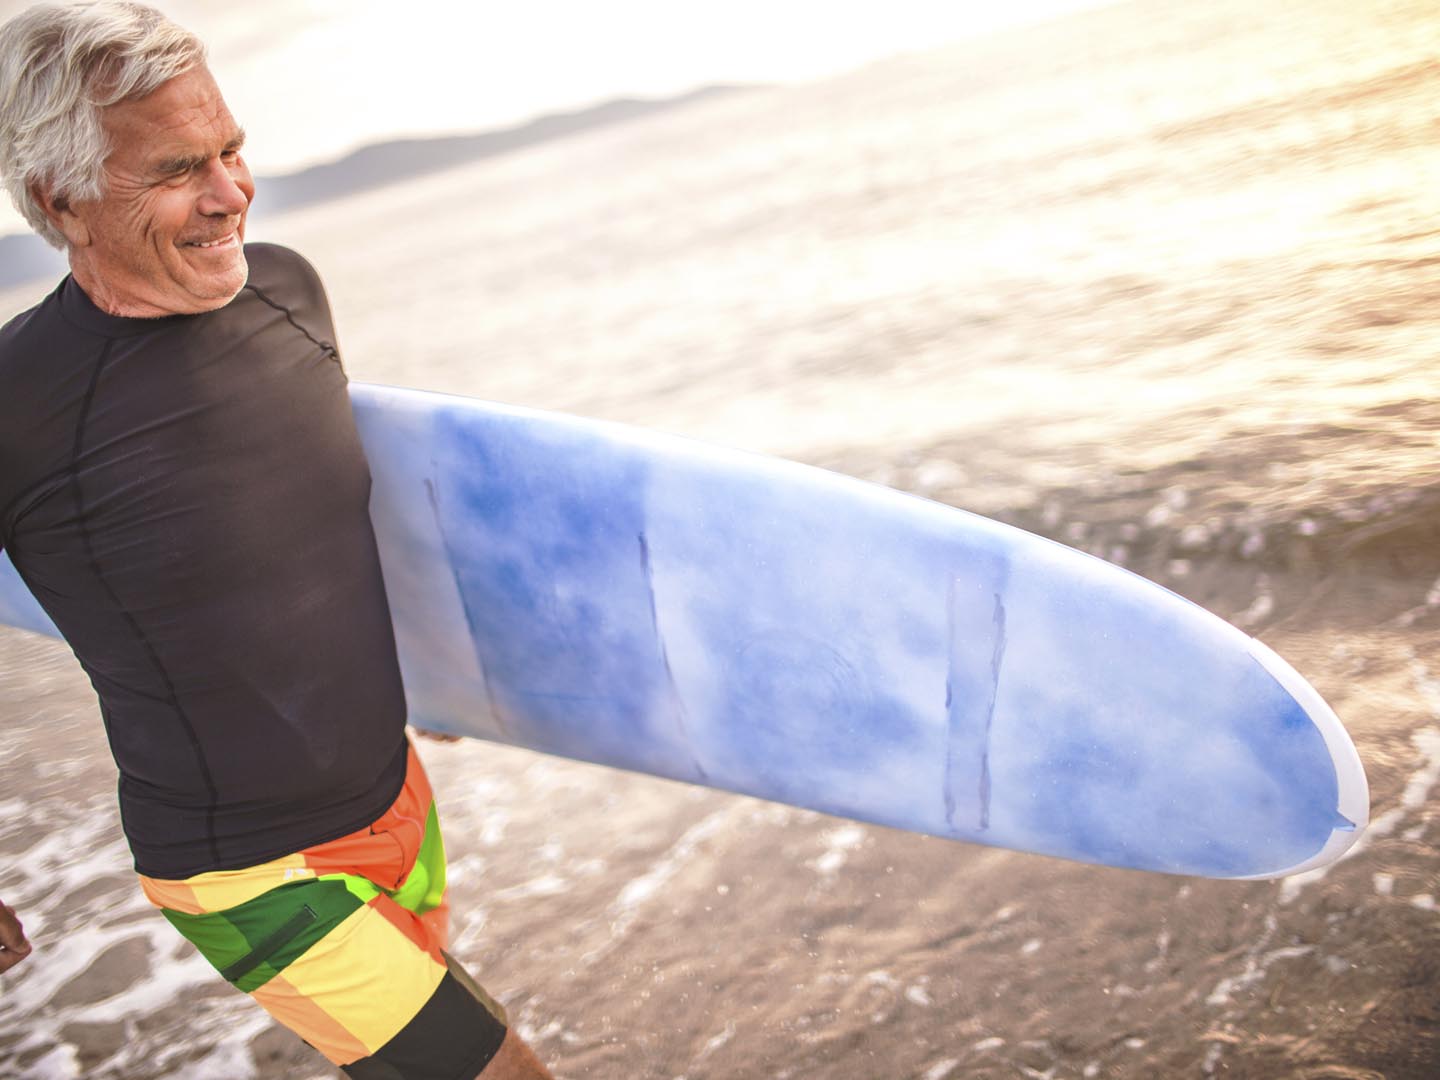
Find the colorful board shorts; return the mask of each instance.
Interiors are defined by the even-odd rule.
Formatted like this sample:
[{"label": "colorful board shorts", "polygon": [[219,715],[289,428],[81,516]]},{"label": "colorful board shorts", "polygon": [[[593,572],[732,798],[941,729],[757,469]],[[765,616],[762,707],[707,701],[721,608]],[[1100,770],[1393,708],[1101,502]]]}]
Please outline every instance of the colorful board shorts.
[{"label": "colorful board shorts", "polygon": [[493,1057],[505,1035],[504,1013],[444,951],[449,928],[444,849],[429,781],[412,746],[404,786],[393,806],[368,829],[247,869],[204,873],[179,882],[140,877],[145,896],[232,983],[356,1080],[473,1080]]}]

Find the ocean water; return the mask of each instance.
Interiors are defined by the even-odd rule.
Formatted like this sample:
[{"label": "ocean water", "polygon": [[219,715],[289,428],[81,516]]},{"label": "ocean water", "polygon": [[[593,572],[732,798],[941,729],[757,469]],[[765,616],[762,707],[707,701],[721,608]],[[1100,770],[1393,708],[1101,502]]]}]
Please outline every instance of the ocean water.
[{"label": "ocean water", "polygon": [[[1440,369],[1440,6],[1418,0],[1187,4],[1142,0],[1029,30],[894,60],[812,86],[747,92],[287,215],[263,216],[263,188],[251,236],[296,246],[326,278],[350,375],[625,421],[814,462],[1003,518],[1135,568],[1260,635],[1317,684],[1352,730],[1371,778],[1375,823],[1353,855],[1327,872],[1275,883],[1216,883],[1091,868],[938,841],[480,744],[424,747],[445,811],[455,876],[457,946],[563,1078],[1196,1077],[1416,1078],[1440,1075],[1440,813]],[[215,979],[133,892],[113,809],[113,775],[88,687],[62,648],[11,632],[0,635],[0,712],[9,745],[0,781],[0,896],[21,910],[38,952],[0,982],[0,1078],[307,1077],[331,1075],[315,1057]],[[34,301],[40,287],[0,295],[5,316]]]}]

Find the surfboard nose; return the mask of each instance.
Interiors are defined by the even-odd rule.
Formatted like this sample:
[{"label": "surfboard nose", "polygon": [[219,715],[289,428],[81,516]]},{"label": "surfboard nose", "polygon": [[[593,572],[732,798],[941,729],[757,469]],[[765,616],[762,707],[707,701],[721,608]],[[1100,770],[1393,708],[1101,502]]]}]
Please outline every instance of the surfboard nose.
[{"label": "surfboard nose", "polygon": [[1251,638],[1250,654],[1281,686],[1319,731],[1330,753],[1336,776],[1336,797],[1335,820],[1329,841],[1314,855],[1303,863],[1280,872],[1256,876],[1270,878],[1298,873],[1334,862],[1356,843],[1369,823],[1370,805],[1368,783],[1358,751],[1337,715],[1316,689],[1290,664],[1260,640]]}]

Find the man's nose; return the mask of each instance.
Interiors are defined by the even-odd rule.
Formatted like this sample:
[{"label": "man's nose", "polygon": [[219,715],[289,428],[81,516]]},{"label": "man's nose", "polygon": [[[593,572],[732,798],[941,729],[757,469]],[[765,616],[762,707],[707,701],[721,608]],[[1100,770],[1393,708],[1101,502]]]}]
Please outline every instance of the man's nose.
[{"label": "man's nose", "polygon": [[243,185],[249,180],[248,170],[242,165],[229,165],[217,158],[206,165],[200,179],[203,187],[197,206],[200,213],[209,216],[235,216],[245,211],[249,204],[250,196]]}]

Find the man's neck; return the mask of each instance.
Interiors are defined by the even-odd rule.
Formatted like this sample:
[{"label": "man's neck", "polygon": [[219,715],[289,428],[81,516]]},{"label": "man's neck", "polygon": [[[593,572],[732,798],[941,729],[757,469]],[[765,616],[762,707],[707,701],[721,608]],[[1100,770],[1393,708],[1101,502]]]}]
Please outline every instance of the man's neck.
[{"label": "man's neck", "polygon": [[69,260],[72,278],[90,300],[100,311],[113,316],[129,318],[159,318],[174,314],[140,300],[130,298],[123,291],[112,288],[93,269],[81,250],[70,249]]}]

